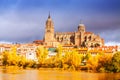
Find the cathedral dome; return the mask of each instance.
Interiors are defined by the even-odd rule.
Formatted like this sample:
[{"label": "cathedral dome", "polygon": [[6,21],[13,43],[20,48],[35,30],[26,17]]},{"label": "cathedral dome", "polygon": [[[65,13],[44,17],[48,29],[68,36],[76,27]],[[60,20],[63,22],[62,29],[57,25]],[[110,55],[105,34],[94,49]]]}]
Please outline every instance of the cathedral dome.
[{"label": "cathedral dome", "polygon": [[85,32],[85,25],[81,23],[78,25],[78,31],[79,31],[82,32],[80,31]]},{"label": "cathedral dome", "polygon": [[83,24],[79,24],[78,27],[81,28],[85,28],[85,25]]}]

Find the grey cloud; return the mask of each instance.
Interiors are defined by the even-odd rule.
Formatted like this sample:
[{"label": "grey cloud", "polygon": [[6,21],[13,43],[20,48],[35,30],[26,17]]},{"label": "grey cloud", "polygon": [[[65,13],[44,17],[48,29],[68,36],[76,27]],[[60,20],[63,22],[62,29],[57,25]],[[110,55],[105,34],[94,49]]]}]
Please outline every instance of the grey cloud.
[{"label": "grey cloud", "polygon": [[[35,10],[20,11],[14,10],[16,11],[7,11],[3,14],[0,14],[0,40],[4,41],[25,42],[31,42],[34,40],[39,39],[43,39],[45,26],[45,22],[48,16],[48,11],[50,10],[37,9],[33,9]],[[52,10],[51,13],[52,20],[54,21],[55,29],[55,31],[63,32],[64,31],[76,31],[77,29],[78,23],[79,25],[81,18],[83,21],[83,22],[86,26],[87,31],[90,31],[95,33],[100,34],[101,37],[105,39],[106,42],[111,41],[115,41],[120,42],[119,34],[120,28],[119,15],[115,15],[114,17],[110,17],[114,15],[110,14],[112,15],[101,14],[103,15],[99,14],[95,15],[90,13],[89,16],[85,16],[89,14],[87,13],[81,12],[81,14],[78,10],[78,12],[65,11],[66,12],[56,11]]]},{"label": "grey cloud", "polygon": [[5,14],[0,16],[0,40],[13,41],[17,41],[15,42],[19,41],[23,41],[23,42],[28,40],[28,41],[32,40],[31,41],[36,39],[40,39],[41,38],[41,34],[43,34],[43,27],[38,20],[40,20],[36,18],[39,17],[35,15],[35,16],[25,14],[23,15],[19,14],[19,15],[12,13],[8,14]]},{"label": "grey cloud", "polygon": [[114,30],[102,32],[100,34],[105,40],[107,42],[111,42],[109,41],[114,42],[120,42],[120,37],[119,32],[120,34],[120,29],[115,29],[117,30]]}]

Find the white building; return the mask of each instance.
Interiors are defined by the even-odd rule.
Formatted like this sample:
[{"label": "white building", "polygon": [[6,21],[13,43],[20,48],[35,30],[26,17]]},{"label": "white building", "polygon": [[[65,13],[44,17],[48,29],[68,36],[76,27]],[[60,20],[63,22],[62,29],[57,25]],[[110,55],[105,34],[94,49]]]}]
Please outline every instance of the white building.
[{"label": "white building", "polygon": [[17,47],[17,52],[18,54],[26,57],[26,59],[33,60],[37,61],[35,60],[37,60],[36,52],[37,46],[33,44],[21,44],[21,45]]}]

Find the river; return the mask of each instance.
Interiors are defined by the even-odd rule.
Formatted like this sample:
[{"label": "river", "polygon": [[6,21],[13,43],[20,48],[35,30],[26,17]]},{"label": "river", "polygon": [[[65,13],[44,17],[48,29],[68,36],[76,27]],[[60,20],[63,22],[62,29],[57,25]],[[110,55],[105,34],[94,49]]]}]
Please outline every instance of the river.
[{"label": "river", "polygon": [[3,69],[0,69],[0,80],[120,80],[120,73],[96,73],[80,72],[73,72],[65,71],[49,70],[19,70],[18,72],[14,72],[14,70],[10,71],[10,72]]}]

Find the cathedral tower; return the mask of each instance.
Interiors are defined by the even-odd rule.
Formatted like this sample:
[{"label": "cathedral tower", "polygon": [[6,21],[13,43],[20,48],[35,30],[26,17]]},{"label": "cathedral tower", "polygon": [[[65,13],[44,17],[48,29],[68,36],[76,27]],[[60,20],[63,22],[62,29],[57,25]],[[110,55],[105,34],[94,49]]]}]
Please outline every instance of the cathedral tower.
[{"label": "cathedral tower", "polygon": [[80,24],[78,26],[78,30],[79,31],[75,32],[75,45],[80,46],[82,45],[80,44],[82,44],[84,40],[83,41],[84,37],[84,33],[86,32],[85,29],[85,25],[80,22]]},{"label": "cathedral tower", "polygon": [[78,26],[78,32],[84,33],[85,31],[85,25],[80,23]]},{"label": "cathedral tower", "polygon": [[50,15],[50,12],[48,18],[46,22],[45,32],[44,41],[47,43],[54,41],[54,25]]}]

